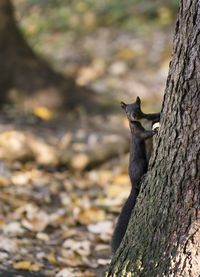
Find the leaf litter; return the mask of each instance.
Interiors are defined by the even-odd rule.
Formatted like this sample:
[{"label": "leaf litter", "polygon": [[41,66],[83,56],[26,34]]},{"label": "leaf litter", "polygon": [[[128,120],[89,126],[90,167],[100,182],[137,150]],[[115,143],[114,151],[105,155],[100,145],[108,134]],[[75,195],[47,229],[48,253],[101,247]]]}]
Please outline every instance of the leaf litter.
[{"label": "leaf litter", "polygon": [[[88,129],[80,125],[78,133],[76,128],[62,128],[64,126],[48,127],[48,121],[43,128],[37,124],[27,124],[25,129],[17,124],[6,124],[4,118],[4,124],[1,124],[0,141],[0,223],[0,268],[12,269],[16,272],[28,272],[44,274],[40,276],[54,276],[58,277],[73,276],[100,276],[111,260],[110,243],[116,217],[124,200],[128,194],[130,185],[127,173],[127,159],[128,139],[126,126],[122,131],[105,130],[101,131],[97,128]],[[87,156],[87,163],[91,166],[87,169],[79,155]],[[121,150],[116,147],[119,143],[124,145]],[[96,148],[100,154],[95,154]],[[123,118],[119,118],[123,123]]]}]

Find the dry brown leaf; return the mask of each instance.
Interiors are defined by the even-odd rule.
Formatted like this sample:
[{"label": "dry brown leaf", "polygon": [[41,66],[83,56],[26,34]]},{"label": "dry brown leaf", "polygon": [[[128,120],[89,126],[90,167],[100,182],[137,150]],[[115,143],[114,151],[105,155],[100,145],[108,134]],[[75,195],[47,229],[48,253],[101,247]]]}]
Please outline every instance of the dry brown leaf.
[{"label": "dry brown leaf", "polygon": [[93,170],[89,172],[88,177],[92,182],[98,182],[99,185],[103,187],[107,185],[109,181],[110,182],[112,180],[113,176],[113,172],[110,170],[106,170],[100,169],[102,170]]},{"label": "dry brown leaf", "polygon": [[111,241],[111,237],[113,236],[107,233],[101,233],[103,234],[99,234],[99,237],[101,241],[107,243],[108,245]]},{"label": "dry brown leaf", "polygon": [[48,214],[38,208],[38,207],[31,204],[27,204],[25,207],[24,212],[25,210],[26,214],[24,218],[22,218],[21,223],[24,227],[34,232],[43,232],[49,223],[50,218]]},{"label": "dry brown leaf", "polygon": [[4,176],[0,176],[0,187],[2,187],[6,186],[10,184],[10,178]]},{"label": "dry brown leaf", "polygon": [[73,251],[65,250],[67,249],[62,248],[61,251],[61,255],[63,256],[59,257],[58,256],[58,261],[62,262],[62,263],[67,265],[70,266],[75,267],[79,266],[83,264],[82,259],[82,257],[77,253]]},{"label": "dry brown leaf", "polygon": [[48,234],[42,232],[38,232],[40,233],[37,233],[36,237],[41,240],[44,241],[49,241],[49,237]]},{"label": "dry brown leaf", "polygon": [[22,225],[29,230],[34,232],[38,232],[42,231],[47,227],[48,223],[48,221],[44,220],[45,221],[41,221],[41,219],[33,218],[35,219],[28,220],[25,218],[23,219],[22,220]]},{"label": "dry brown leaf", "polygon": [[21,186],[26,185],[30,180],[30,174],[26,172],[16,172],[18,173],[14,173],[11,178],[11,180],[13,183],[13,184]]},{"label": "dry brown leaf", "polygon": [[11,161],[22,160],[31,158],[32,156],[28,143],[28,139],[26,135],[21,132],[15,131],[7,131],[5,132],[0,134],[0,158],[3,159]]},{"label": "dry brown leaf", "polygon": [[29,139],[29,146],[37,162],[38,163],[44,165],[57,165],[59,162],[59,155],[60,155],[56,148],[50,145],[49,145],[41,140],[33,138],[34,139]]},{"label": "dry brown leaf", "polygon": [[90,160],[88,156],[89,155],[83,154],[85,153],[81,153],[79,154],[74,154],[74,156],[72,158],[70,162],[70,166],[74,169],[79,170],[83,170],[88,164]]},{"label": "dry brown leaf", "polygon": [[[26,201],[24,200],[20,200],[22,199],[16,198],[17,197],[13,194],[9,193],[5,193],[1,192],[0,197],[1,201],[5,201],[7,203],[11,206],[18,207],[20,207],[26,204]],[[13,217],[14,219],[14,216]]]},{"label": "dry brown leaf", "polygon": [[82,224],[83,224],[87,225],[91,223],[95,223],[104,220],[106,218],[106,214],[104,210],[98,209],[94,207],[92,207],[85,210],[80,211],[76,216],[76,220]]},{"label": "dry brown leaf", "polygon": [[113,183],[118,184],[124,186],[129,186],[130,184],[130,180],[128,174],[122,174],[117,176],[113,179]]}]

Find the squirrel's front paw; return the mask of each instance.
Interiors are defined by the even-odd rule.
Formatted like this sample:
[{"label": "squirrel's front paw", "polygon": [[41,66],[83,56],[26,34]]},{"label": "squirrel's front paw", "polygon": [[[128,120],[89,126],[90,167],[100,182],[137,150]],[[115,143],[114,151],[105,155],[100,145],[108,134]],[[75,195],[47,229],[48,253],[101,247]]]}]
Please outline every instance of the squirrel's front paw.
[{"label": "squirrel's front paw", "polygon": [[156,134],[157,134],[159,129],[160,123],[159,122],[155,122],[157,123],[153,124],[152,129],[155,135]]}]

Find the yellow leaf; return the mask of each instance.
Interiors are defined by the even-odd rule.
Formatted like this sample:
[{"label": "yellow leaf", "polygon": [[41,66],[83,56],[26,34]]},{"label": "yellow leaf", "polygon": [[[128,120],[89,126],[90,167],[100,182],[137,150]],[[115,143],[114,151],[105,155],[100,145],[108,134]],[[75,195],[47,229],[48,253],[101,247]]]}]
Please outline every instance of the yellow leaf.
[{"label": "yellow leaf", "polygon": [[45,107],[39,106],[41,107],[37,107],[33,110],[33,114],[38,117],[42,119],[42,120],[46,120],[47,121],[53,118],[54,117],[54,113]]},{"label": "yellow leaf", "polygon": [[30,261],[21,261],[14,263],[13,267],[16,269],[25,270],[38,271],[42,268],[42,264],[38,263],[34,263],[33,265]]},{"label": "yellow leaf", "polygon": [[29,270],[31,265],[31,262],[29,261],[21,261],[14,263],[13,267],[16,269]]}]

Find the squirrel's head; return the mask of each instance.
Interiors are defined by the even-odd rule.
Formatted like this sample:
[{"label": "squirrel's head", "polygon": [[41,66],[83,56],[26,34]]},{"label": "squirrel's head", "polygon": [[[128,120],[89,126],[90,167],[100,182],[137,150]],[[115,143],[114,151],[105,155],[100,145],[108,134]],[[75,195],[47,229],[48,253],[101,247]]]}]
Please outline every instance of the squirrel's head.
[{"label": "squirrel's head", "polygon": [[135,102],[131,104],[127,104],[123,102],[121,102],[121,106],[125,111],[127,115],[128,119],[133,121],[141,119],[143,115],[143,113],[142,113],[140,105],[141,105],[141,101],[139,97],[137,97]]},{"label": "squirrel's head", "polygon": [[144,129],[139,121],[131,120],[129,120],[129,124],[130,128],[132,134],[136,135],[140,135],[140,133],[144,131]]}]

